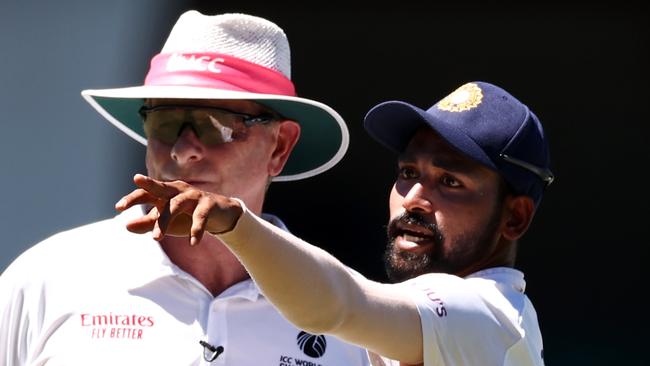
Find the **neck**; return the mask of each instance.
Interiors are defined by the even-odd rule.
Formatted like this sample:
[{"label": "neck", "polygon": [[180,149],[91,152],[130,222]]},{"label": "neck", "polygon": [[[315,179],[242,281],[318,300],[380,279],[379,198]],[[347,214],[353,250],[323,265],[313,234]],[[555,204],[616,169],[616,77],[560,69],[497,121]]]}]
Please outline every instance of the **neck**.
[{"label": "neck", "polygon": [[210,291],[213,296],[217,296],[231,286],[248,278],[249,276],[245,269],[225,245],[215,237],[205,233],[200,243],[194,246],[189,246],[189,238],[179,237],[165,237],[161,242],[161,246],[163,250],[174,264],[194,277]]},{"label": "neck", "polygon": [[[190,246],[188,237],[176,237],[166,236],[161,242],[161,247],[173,263],[196,279],[208,289],[213,296],[217,296],[229,287],[250,277],[247,271],[230,250],[215,236],[205,233],[199,243],[194,246]],[[241,197],[249,210],[257,215],[261,214],[264,196],[263,192],[257,197]]]},{"label": "neck", "polygon": [[460,277],[465,277],[470,274],[489,268],[504,267],[514,268],[517,248],[516,242],[506,240],[502,238],[497,245],[494,251],[482,260],[475,263],[456,274]]}]

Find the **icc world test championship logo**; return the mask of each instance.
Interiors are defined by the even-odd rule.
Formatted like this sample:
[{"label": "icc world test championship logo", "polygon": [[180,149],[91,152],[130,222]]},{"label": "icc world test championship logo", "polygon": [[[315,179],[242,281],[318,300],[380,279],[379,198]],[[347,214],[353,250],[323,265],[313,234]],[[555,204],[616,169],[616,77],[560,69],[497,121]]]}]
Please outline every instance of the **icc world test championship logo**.
[{"label": "icc world test championship logo", "polygon": [[307,355],[314,358],[318,358],[322,356],[325,352],[327,344],[325,336],[319,335],[315,335],[311,334],[301,331],[297,337],[298,345],[303,352]]}]

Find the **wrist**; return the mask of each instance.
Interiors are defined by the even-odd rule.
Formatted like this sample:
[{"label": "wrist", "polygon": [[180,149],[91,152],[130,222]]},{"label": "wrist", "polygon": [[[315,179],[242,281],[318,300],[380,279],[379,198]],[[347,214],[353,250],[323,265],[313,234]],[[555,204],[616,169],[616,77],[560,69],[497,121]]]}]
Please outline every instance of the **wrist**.
[{"label": "wrist", "polygon": [[210,220],[206,231],[213,235],[223,234],[231,231],[235,228],[244,211],[243,202],[238,199],[232,198],[225,198],[224,202],[220,202],[218,212],[213,219]]}]

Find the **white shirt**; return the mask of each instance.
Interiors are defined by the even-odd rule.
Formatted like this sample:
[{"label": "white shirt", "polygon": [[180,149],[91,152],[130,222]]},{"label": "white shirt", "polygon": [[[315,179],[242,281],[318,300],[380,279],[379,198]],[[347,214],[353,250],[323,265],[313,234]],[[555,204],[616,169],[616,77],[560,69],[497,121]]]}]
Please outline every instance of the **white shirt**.
[{"label": "white shirt", "polygon": [[[143,212],[136,206],[113,218],[56,234],[26,251],[0,276],[0,365],[222,365],[243,366],[264,365],[293,366],[297,365],[320,366],[369,365],[364,349],[341,342],[333,337],[304,334],[284,319],[265,299],[251,279],[237,283],[215,298],[202,284],[172,263],[151,236],[130,233],[125,228],[125,223]],[[204,360],[201,339],[224,351],[211,364]]]},{"label": "white shirt", "polygon": [[445,365],[498,365],[502,366],[543,365],[543,343],[536,313],[528,297],[524,294],[525,284],[522,272],[511,268],[500,267],[480,271],[464,278],[445,274],[427,274],[402,283],[406,286],[412,286],[412,292],[422,322],[424,366]]}]

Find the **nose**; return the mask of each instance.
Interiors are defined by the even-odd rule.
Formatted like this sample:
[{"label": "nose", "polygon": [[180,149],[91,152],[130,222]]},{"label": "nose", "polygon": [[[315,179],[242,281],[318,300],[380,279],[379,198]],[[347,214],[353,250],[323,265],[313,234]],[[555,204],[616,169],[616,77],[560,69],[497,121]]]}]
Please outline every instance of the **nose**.
[{"label": "nose", "polygon": [[421,183],[415,183],[408,191],[403,200],[402,205],[406,210],[410,212],[431,213],[433,209],[431,201],[429,197],[427,196],[425,188]]},{"label": "nose", "polygon": [[170,152],[172,159],[181,165],[199,161],[203,159],[205,152],[205,148],[190,124],[186,124],[182,128],[179,136],[175,142]]}]

